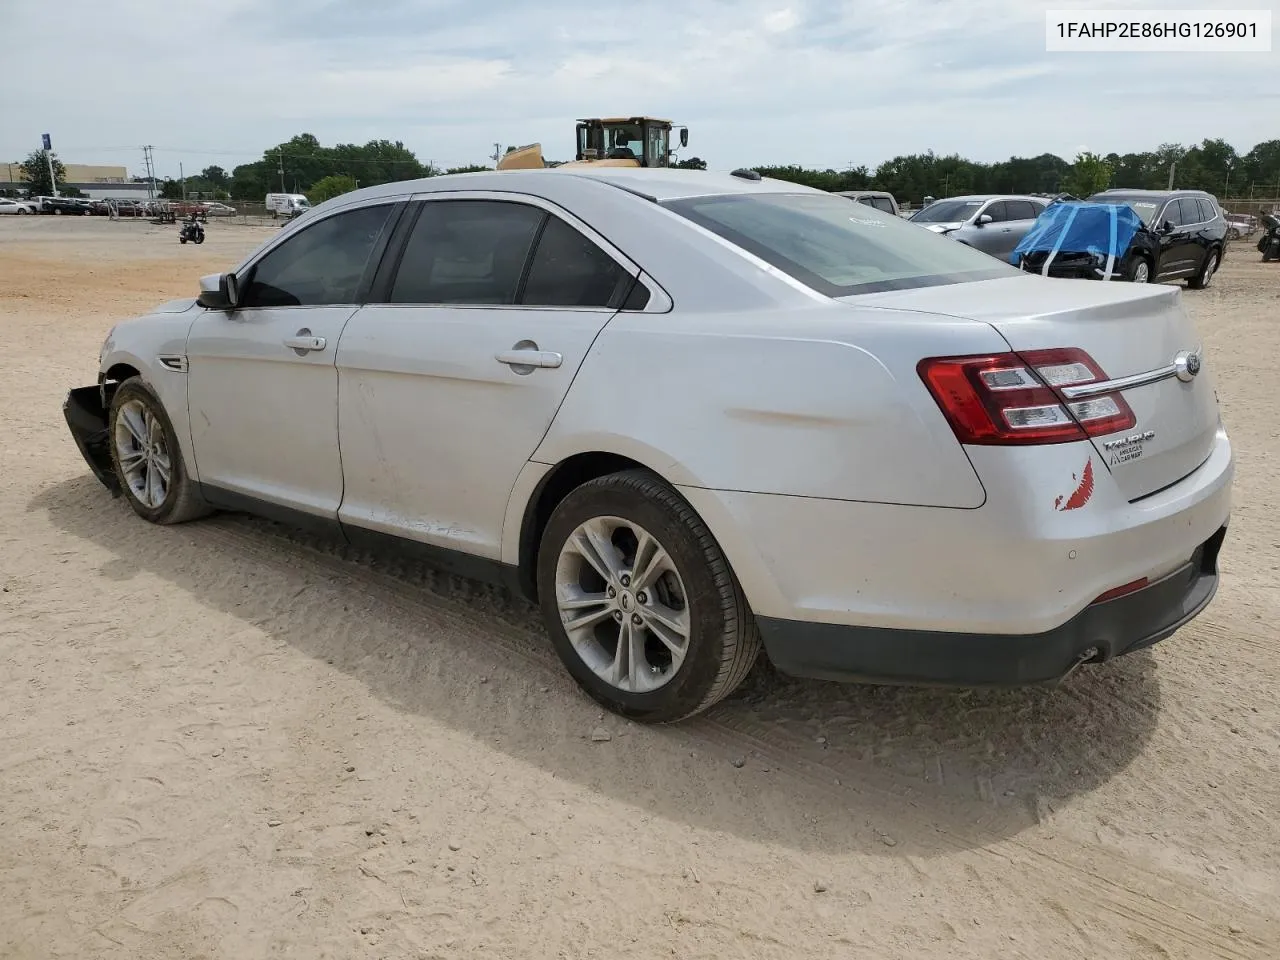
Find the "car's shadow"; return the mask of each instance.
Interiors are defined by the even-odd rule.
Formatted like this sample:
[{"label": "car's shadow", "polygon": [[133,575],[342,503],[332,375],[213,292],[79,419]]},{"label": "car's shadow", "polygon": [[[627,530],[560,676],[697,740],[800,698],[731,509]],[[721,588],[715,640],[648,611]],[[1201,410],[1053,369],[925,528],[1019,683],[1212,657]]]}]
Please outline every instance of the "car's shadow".
[{"label": "car's shadow", "polygon": [[[402,711],[423,715],[473,736],[478,743],[659,817],[800,849],[858,849],[884,856],[929,856],[1014,835],[1121,772],[1143,750],[1160,712],[1160,690],[1154,658],[1146,652],[1083,669],[1058,688],[974,691],[844,685],[783,679],[763,662],[737,694],[701,717],[668,727],[641,727],[604,714],[575,687],[555,659],[534,608],[498,589],[453,578],[401,558],[363,556],[345,545],[250,518],[224,515],[176,528],[147,525],[87,475],[48,487],[30,502],[64,532],[114,554],[99,575],[118,580],[145,570],[189,594],[202,605],[254,625],[270,637],[360,680],[374,696]],[[599,727],[610,732],[609,742],[591,741]]]}]

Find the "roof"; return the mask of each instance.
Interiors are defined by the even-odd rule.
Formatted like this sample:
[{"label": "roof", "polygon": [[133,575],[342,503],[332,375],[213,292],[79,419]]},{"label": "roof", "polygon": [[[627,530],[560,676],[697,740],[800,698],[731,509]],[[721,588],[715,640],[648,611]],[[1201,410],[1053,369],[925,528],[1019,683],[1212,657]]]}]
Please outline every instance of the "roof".
[{"label": "roof", "polygon": [[1205,190],[1194,189],[1153,190],[1147,189],[1109,188],[1092,196],[1110,195],[1134,197],[1146,197],[1154,199],[1162,199],[1181,194],[1205,196],[1210,196]]},{"label": "roof", "polygon": [[552,168],[479,172],[438,176],[409,181],[398,181],[362,189],[342,195],[344,203],[382,196],[400,195],[409,192],[438,192],[452,190],[513,190],[539,194],[541,178],[552,177],[557,182],[567,178],[605,183],[653,201],[662,201],[709,195],[771,193],[813,193],[830,196],[827,192],[787,181],[770,178],[747,180],[728,173],[670,168],[606,167],[589,165],[558,169]]},{"label": "roof", "polygon": [[934,202],[963,201],[985,201],[998,199],[1041,200],[1046,199],[1043,197],[1038,197],[1028,194],[982,194],[951,196],[941,198]]},{"label": "roof", "polygon": [[614,124],[648,122],[671,124],[670,120],[653,117],[643,116],[635,116],[633,117],[589,118],[579,118],[577,122],[582,123],[601,122],[599,123]]}]

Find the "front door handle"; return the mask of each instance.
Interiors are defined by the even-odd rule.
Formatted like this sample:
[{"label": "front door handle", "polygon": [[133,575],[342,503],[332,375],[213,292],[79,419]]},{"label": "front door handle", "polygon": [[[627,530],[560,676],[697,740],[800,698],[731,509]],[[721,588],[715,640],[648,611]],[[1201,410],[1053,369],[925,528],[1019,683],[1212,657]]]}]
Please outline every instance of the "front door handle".
[{"label": "front door handle", "polygon": [[328,343],[324,337],[314,336],[308,328],[302,328],[294,336],[283,339],[283,345],[301,355],[314,351],[323,351]]},{"label": "front door handle", "polygon": [[538,368],[559,368],[563,362],[563,358],[560,353],[533,349],[514,349],[496,355],[495,359],[499,362],[515,368],[519,367]]}]

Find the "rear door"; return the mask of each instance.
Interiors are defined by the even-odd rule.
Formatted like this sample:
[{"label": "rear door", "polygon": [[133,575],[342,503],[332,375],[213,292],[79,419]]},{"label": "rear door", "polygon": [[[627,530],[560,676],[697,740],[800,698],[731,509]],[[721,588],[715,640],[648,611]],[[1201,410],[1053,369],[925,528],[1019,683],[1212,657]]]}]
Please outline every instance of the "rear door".
[{"label": "rear door", "polygon": [[350,320],[338,350],[338,430],[341,437],[345,491],[339,515],[342,523],[490,558],[498,558],[507,503],[517,476],[543,438],[592,342],[622,303],[639,271],[583,223],[535,198],[477,193],[421,198],[397,263],[380,283],[383,302],[366,305]]}]

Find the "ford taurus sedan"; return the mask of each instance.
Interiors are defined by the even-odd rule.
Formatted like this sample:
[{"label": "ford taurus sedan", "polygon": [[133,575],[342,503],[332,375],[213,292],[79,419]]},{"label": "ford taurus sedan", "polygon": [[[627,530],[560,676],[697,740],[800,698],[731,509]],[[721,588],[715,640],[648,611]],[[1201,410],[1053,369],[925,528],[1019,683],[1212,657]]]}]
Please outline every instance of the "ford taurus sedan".
[{"label": "ford taurus sedan", "polygon": [[340,538],[413,550],[458,573],[495,578],[540,603],[552,644],[579,684],[610,709],[643,721],[670,721],[704,710],[734,690],[763,649],[782,672],[829,679],[986,686],[1048,681],[1168,637],[1211,602],[1229,513],[1234,460],[1217,408],[1211,368],[1175,287],[1083,283],[1033,276],[876,209],[750,172],[578,168],[451,175],[358,190],[310,209],[226,273],[203,278],[198,294],[112,328],[101,349],[99,383],[70,390],[63,413],[91,470],[146,521],[172,525],[222,508],[333,530]]}]

